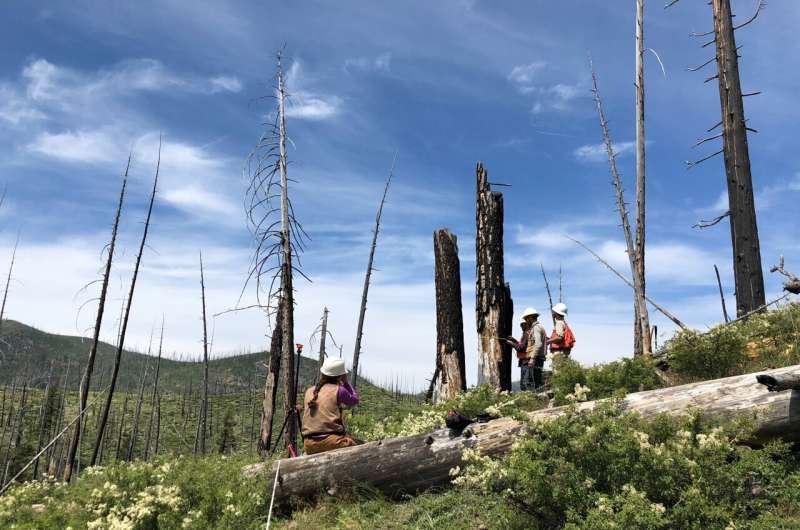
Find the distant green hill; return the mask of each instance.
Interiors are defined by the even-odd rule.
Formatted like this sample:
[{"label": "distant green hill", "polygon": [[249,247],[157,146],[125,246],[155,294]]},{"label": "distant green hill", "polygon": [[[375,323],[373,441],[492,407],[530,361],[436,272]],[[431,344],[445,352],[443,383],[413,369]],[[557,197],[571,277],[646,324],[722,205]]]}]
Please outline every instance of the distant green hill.
[{"label": "distant green hill", "polygon": [[[9,385],[15,376],[32,371],[37,382],[44,383],[52,363],[54,375],[63,383],[64,372],[69,369],[69,386],[74,389],[78,388],[92,340],[82,337],[52,334],[12,320],[4,320],[0,332],[0,385]],[[257,352],[212,359],[209,364],[209,383],[211,393],[234,393],[248,390],[252,384],[257,388],[263,387],[263,382],[267,352]],[[202,381],[202,363],[194,361],[179,361],[161,358],[159,387],[168,392],[183,392],[190,385],[195,389]],[[155,356],[124,350],[118,384],[122,390],[136,389],[145,363],[150,363],[150,374],[155,364]],[[104,388],[110,379],[116,348],[108,343],[100,342],[93,377],[93,388]],[[316,359],[301,357],[300,376],[300,389],[313,385],[318,373],[318,363]],[[375,386],[362,378],[360,388]]]}]

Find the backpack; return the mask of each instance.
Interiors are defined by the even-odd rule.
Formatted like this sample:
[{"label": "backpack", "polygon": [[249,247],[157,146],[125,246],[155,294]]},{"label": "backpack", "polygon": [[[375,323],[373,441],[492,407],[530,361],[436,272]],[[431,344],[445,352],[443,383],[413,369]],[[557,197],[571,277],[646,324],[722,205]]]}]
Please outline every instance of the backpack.
[{"label": "backpack", "polygon": [[571,349],[574,345],[576,341],[575,336],[568,324],[564,321],[564,334],[563,339],[559,340],[558,334],[554,328],[550,340],[551,344],[550,349],[558,351],[563,349],[566,350]]},{"label": "backpack", "polygon": [[565,321],[564,337],[562,342],[565,349],[570,349],[575,345],[576,339],[574,334],[569,326],[568,326]]}]

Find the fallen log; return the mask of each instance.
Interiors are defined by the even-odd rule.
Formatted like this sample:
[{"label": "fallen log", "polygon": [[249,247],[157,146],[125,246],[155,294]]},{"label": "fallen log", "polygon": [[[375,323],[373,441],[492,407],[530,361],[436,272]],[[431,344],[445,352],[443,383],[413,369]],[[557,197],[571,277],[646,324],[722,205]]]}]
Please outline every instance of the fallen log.
[{"label": "fallen log", "polygon": [[[524,423],[510,418],[502,418],[485,423],[471,424],[460,436],[445,429],[426,434],[383,440],[315,455],[281,460],[276,496],[277,501],[311,497],[324,491],[332,492],[341,487],[356,484],[367,484],[391,494],[417,491],[448,482],[450,469],[461,464],[464,448],[476,448],[486,455],[499,455],[509,451],[516,435],[524,429]],[[630,394],[620,402],[623,411],[638,413],[647,418],[663,413],[676,415],[683,414],[692,409],[709,419],[752,418],[754,427],[752,442],[758,443],[778,437],[789,440],[800,440],[800,389],[795,385],[800,378],[800,365],[773,370]],[[558,407],[531,412],[528,416],[531,421],[548,420],[565,414],[570,407]],[[266,473],[275,476],[274,463],[249,465],[244,471],[249,477]],[[793,381],[793,385],[776,387],[792,389],[772,392],[766,387],[773,381]],[[590,411],[604,400],[581,403],[577,408],[582,411]]]}]

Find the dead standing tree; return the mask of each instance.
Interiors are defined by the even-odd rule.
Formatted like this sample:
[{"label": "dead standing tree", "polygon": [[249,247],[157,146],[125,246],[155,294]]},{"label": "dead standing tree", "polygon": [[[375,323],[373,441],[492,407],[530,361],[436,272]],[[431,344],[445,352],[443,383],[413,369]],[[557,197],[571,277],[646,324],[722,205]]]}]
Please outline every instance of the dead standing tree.
[{"label": "dead standing tree", "polygon": [[154,379],[150,408],[150,413],[148,429],[145,441],[144,454],[144,460],[147,460],[149,456],[153,424],[156,408],[156,403],[158,392],[158,387],[160,371],[160,366],[162,354],[164,331],[164,317],[162,314],[162,320],[158,351]]},{"label": "dead standing tree", "polygon": [[[635,238],[634,275],[638,276],[638,281],[642,291],[642,298],[646,291],[645,267],[646,211],[646,157],[645,134],[645,102],[644,79],[644,0],[636,0],[635,30],[636,34],[635,88],[636,126],[636,231]],[[639,293],[635,293],[634,314],[634,352],[651,353],[651,343],[650,330],[643,329],[643,320],[647,320],[649,329],[649,318],[644,318],[640,313],[641,303]]]},{"label": "dead standing tree", "polygon": [[[765,305],[765,293],[748,145],[747,131],[756,131],[748,127],[744,112],[743,97],[758,93],[742,94],[738,63],[739,56],[735,38],[735,30],[743,27],[755,20],[766,4],[759,0],[754,14],[742,24],[734,26],[730,0],[710,0],[715,29],[694,36],[715,36],[702,47],[715,43],[717,57],[690,71],[696,71],[714,62],[717,66],[717,74],[706,79],[707,82],[717,78],[721,108],[721,121],[707,132],[711,132],[721,126],[721,133],[700,140],[695,146],[721,138],[723,143],[722,149],[695,162],[688,162],[688,167],[692,167],[719,154],[723,153],[728,193],[728,212],[701,226],[710,226],[729,216],[733,254],[733,265],[737,311],[739,317]],[[676,4],[680,0],[672,0],[666,7]]]},{"label": "dead standing tree", "polygon": [[326,305],[323,310],[323,316],[321,326],[321,332],[319,354],[319,364],[320,368],[321,368],[327,355],[326,350],[326,342],[328,331],[328,317],[329,311]]},{"label": "dead standing tree", "polygon": [[[635,326],[634,347],[634,355],[652,355],[651,346],[649,316],[645,298],[643,279],[643,262],[640,270],[637,260],[638,251],[633,237],[621,179],[616,163],[616,157],[610,135],[608,125],[599,91],[596,72],[592,66],[591,71],[593,85],[592,89],[608,157],[618,210],[620,214],[622,227],[634,285],[634,312],[638,317],[639,326]],[[644,254],[642,249],[642,259]]]},{"label": "dead standing tree", "polygon": [[[267,370],[259,446],[263,453],[269,447],[273,421],[279,371],[284,373],[284,411],[287,416],[294,410],[296,399],[294,356],[294,307],[293,272],[304,273],[293,264],[293,258],[298,257],[308,236],[296,219],[288,190],[288,165],[286,149],[287,134],[285,108],[288,96],[282,68],[282,57],[279,52],[277,59],[275,96],[277,100],[275,121],[269,131],[263,134],[248,158],[246,173],[249,182],[245,201],[248,223],[256,244],[246,284],[255,280],[258,306],[266,310],[268,318],[274,313],[276,321],[272,337],[269,364]],[[296,422],[291,422],[285,434],[285,444],[295,443],[297,432]],[[267,300],[261,300],[264,292]],[[277,281],[280,288],[274,289]]]},{"label": "dead standing tree", "polygon": [[199,255],[202,312],[203,334],[203,390],[200,413],[198,417],[197,432],[196,436],[194,454],[205,455],[206,451],[207,418],[208,414],[208,343],[205,290],[204,273],[202,255],[202,251]]},{"label": "dead standing tree", "polygon": [[160,168],[161,152],[161,139],[160,137],[155,175],[142,235],[127,297],[127,301],[124,308],[124,315],[121,321],[110,384],[101,415],[91,460],[91,466],[96,464],[100,453],[116,386],[120,368],[123,348],[139,270],[149,230],[157,188]]},{"label": "dead standing tree", "polygon": [[[99,338],[105,306],[106,297],[116,242],[117,233],[123,204],[132,155],[129,155],[117,206],[111,239],[108,247],[105,267],[95,323],[93,339],[80,387],[79,416],[83,416],[86,409],[92,374],[99,343]],[[68,483],[71,478],[81,437],[81,429],[82,421],[76,421],[66,459],[63,475],[63,480]]]},{"label": "dead standing tree", "polygon": [[15,262],[16,253],[19,241],[19,234],[18,234],[13,248],[11,261],[9,267],[2,301],[2,305],[0,305],[0,326],[2,326],[3,320],[5,317],[5,309],[11,281],[13,269]]},{"label": "dead standing tree", "polygon": [[476,169],[477,186],[476,203],[476,315],[478,338],[478,384],[488,384],[500,390],[511,390],[511,347],[500,339],[510,335],[512,331],[513,305],[510,294],[510,288],[504,279],[503,234],[503,197],[501,193],[492,191],[488,179],[488,174],[480,162]]},{"label": "dead standing tree", "polygon": [[435,278],[437,329],[437,344],[436,361],[438,376],[438,399],[447,400],[455,397],[460,393],[466,391],[465,357],[460,268],[458,253],[457,237],[445,228],[434,232]]},{"label": "dead standing tree", "polygon": [[353,358],[353,365],[352,369],[353,373],[352,382],[353,388],[357,384],[359,361],[364,322],[367,305],[368,294],[373,266],[374,258],[382,215],[383,209],[392,179],[397,156],[396,152],[395,154],[376,215],[375,226],[373,230],[373,236],[368,261],[362,293],[362,297],[356,334]]}]

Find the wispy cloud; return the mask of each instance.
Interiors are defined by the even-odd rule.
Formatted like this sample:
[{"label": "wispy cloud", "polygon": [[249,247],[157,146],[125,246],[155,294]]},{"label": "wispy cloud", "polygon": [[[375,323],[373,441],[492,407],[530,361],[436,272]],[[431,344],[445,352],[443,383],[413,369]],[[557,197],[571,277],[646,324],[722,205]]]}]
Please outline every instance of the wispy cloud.
[{"label": "wispy cloud", "polygon": [[286,84],[290,97],[285,111],[287,117],[292,118],[310,120],[324,120],[336,116],[341,110],[343,101],[338,96],[323,94],[307,88],[309,81],[306,77],[300,62],[294,61],[286,76]]},{"label": "wispy cloud", "polygon": [[166,191],[160,196],[168,203],[182,209],[192,211],[201,210],[210,213],[228,215],[236,215],[240,211],[233,203],[222,196],[211,192],[197,186],[185,186]]},{"label": "wispy cloud", "polygon": [[[607,151],[604,142],[597,144],[590,144],[581,146],[573,150],[573,156],[578,160],[584,162],[595,163],[607,161]],[[612,143],[614,152],[617,157],[622,157],[633,153],[635,145],[633,141]]]},{"label": "wispy cloud", "polygon": [[534,61],[530,63],[514,66],[508,75],[508,79],[521,94],[534,96],[534,101],[531,108],[531,114],[538,114],[548,111],[554,111],[563,112],[571,109],[571,103],[585,92],[583,84],[552,83],[545,74],[549,64],[544,61]]},{"label": "wispy cloud", "polygon": [[548,64],[544,61],[535,61],[527,64],[514,66],[508,76],[508,80],[512,82],[522,94],[526,94],[535,91],[537,88],[535,84],[538,81],[537,76]]},{"label": "wispy cloud", "polygon": [[373,71],[386,72],[390,71],[392,56],[391,52],[387,52],[374,57],[366,57],[348,58],[345,62],[343,68],[346,71],[360,70],[361,71]]},{"label": "wispy cloud", "polygon": [[117,144],[106,131],[98,130],[94,131],[70,131],[52,134],[47,132],[42,133],[32,142],[26,146],[27,151],[40,155],[65,161],[90,163],[109,162],[118,158],[119,150]]}]

